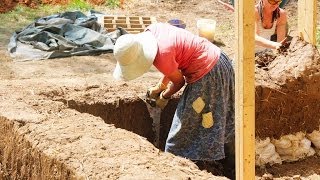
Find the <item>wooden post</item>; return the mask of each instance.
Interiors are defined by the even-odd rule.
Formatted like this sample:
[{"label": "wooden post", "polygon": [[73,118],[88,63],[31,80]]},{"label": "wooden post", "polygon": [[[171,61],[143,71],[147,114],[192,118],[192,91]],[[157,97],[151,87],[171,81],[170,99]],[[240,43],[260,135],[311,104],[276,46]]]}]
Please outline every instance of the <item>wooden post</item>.
[{"label": "wooden post", "polygon": [[236,45],[237,49],[236,58],[235,78],[236,83],[235,98],[236,132],[236,180],[255,180],[255,84],[255,73],[254,50],[255,44],[254,39],[255,21],[254,0],[240,0],[235,3],[236,33]]},{"label": "wooden post", "polygon": [[316,45],[316,23],[317,17],[317,1],[315,0],[299,0],[298,3],[298,29],[301,37],[306,41],[314,45]]}]

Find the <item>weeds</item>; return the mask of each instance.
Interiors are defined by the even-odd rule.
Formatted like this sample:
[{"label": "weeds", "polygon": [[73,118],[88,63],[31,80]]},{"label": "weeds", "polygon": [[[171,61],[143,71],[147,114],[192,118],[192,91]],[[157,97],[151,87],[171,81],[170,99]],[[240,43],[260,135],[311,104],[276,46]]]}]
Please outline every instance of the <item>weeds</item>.
[{"label": "weeds", "polygon": [[111,8],[115,8],[120,6],[120,0],[106,0],[106,2],[107,6]]},{"label": "weeds", "polygon": [[[6,13],[0,13],[1,24],[0,29],[0,46],[7,45],[9,41],[9,37],[13,34],[13,32],[21,29],[32,22],[41,17],[63,12],[66,11],[71,11],[78,10],[84,12],[94,8],[94,6],[88,2],[94,2],[87,0],[71,0],[70,4],[64,5],[57,5],[41,4],[37,4],[36,8],[31,8],[24,5],[18,5],[12,10]],[[120,0],[102,0],[107,7],[114,8],[120,5]]]},{"label": "weeds", "polygon": [[93,8],[93,6],[91,4],[84,0],[72,0],[71,3],[68,4],[66,9],[75,10],[86,11]]},{"label": "weeds", "polygon": [[4,45],[8,45],[7,44],[9,40],[8,38],[12,35],[14,31],[19,30],[25,26],[29,24],[36,19],[48,15],[59,12],[63,10],[63,6],[59,6],[43,5],[35,9],[30,8],[22,5],[19,5],[9,12],[2,14],[0,14],[1,23],[0,32],[0,46]]}]

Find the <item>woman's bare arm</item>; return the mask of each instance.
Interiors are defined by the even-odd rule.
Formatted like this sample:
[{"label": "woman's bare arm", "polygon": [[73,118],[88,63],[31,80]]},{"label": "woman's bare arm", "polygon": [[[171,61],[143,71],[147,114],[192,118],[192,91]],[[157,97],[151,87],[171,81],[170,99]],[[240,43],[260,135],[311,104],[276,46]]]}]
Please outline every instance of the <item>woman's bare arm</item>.
[{"label": "woman's bare arm", "polygon": [[167,88],[163,94],[164,98],[168,98],[170,97],[181,89],[185,84],[185,80],[182,74],[179,70],[177,70],[175,71],[169,75],[164,77],[163,80],[163,82],[167,82],[171,81],[172,82],[168,88]]},{"label": "woman's bare arm", "polygon": [[277,36],[277,42],[282,42],[285,38],[287,35],[287,14],[285,10],[281,9],[280,10],[280,16],[277,22],[277,28],[276,26]]}]

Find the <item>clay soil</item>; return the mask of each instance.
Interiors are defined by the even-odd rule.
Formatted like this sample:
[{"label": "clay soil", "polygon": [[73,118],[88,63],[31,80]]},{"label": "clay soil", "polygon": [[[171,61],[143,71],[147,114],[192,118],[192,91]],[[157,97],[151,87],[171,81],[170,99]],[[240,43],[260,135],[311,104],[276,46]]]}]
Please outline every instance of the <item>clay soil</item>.
[{"label": "clay soil", "polygon": [[[7,53],[6,49],[10,36],[6,41],[0,42],[0,151],[0,179],[217,179],[225,177],[217,177],[215,172],[209,173],[205,170],[201,170],[191,161],[163,152],[164,143],[177,100],[178,96],[173,99],[161,115],[160,142],[156,147],[152,144],[155,138],[152,125],[152,121],[146,105],[141,99],[144,95],[147,88],[156,83],[161,75],[154,67],[144,76],[129,82],[123,82],[113,81],[112,72],[115,66],[115,61],[111,53],[98,56],[91,56],[75,57],[38,61],[14,62]],[[108,9],[97,7],[97,10],[102,11],[108,14],[120,15],[155,16],[159,22],[165,22],[170,19],[177,18],[184,20],[187,25],[187,30],[197,34],[196,21],[200,18],[212,18],[217,21],[216,42],[230,57],[234,57],[234,14],[226,9],[214,0],[158,1],[143,0],[137,1],[125,1],[124,9]],[[303,122],[297,122],[306,114],[296,114],[297,121],[284,123],[272,121],[272,114],[277,112],[267,112],[271,105],[265,102],[256,105],[267,110],[258,114],[262,121],[257,121],[257,137],[278,137],[283,134],[304,130],[309,131],[318,127],[316,120]],[[311,179],[319,179],[320,169],[320,158],[315,156],[301,161],[261,168],[256,168],[256,178],[260,179],[267,174],[272,174],[274,178],[283,179],[288,179],[299,176]],[[269,74],[277,84],[259,81],[256,85],[262,89],[268,86],[272,95],[269,103],[277,105],[282,103],[280,110],[286,110],[283,117],[287,117],[295,110],[300,112],[298,108],[290,106],[289,100],[283,97],[281,91],[286,83],[274,69]],[[301,104],[310,108],[304,110],[311,113],[310,118],[319,116],[319,104],[310,97],[320,98],[318,93],[313,95],[311,91]],[[286,7],[288,12],[290,29],[296,29],[297,13],[297,0],[291,0]],[[261,93],[261,99],[267,99],[269,90]],[[306,51],[300,51],[305,57],[309,57]],[[274,60],[275,67],[279,60]],[[292,77],[289,72],[285,77]],[[314,49],[309,48],[314,55]],[[312,62],[313,56],[307,62]],[[262,76],[257,78],[266,80]],[[292,93],[292,96],[300,95]],[[291,86],[297,87],[295,83]],[[318,26],[320,21],[318,16]]]}]

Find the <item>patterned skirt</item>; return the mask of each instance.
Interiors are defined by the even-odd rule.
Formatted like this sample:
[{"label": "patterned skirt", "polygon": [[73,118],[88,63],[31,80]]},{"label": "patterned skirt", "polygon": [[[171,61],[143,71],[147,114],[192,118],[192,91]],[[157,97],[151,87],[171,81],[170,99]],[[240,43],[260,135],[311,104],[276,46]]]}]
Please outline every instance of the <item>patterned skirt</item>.
[{"label": "patterned skirt", "polygon": [[235,132],[234,113],[234,70],[228,57],[222,52],[221,53],[219,60],[209,73],[196,82],[187,85],[183,93],[177,106],[170,131],[166,142],[165,151],[193,160],[211,161],[225,158],[224,146],[230,142],[234,142],[234,130]]}]

